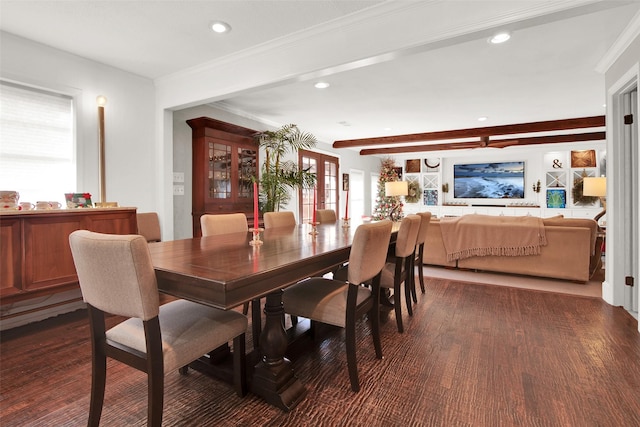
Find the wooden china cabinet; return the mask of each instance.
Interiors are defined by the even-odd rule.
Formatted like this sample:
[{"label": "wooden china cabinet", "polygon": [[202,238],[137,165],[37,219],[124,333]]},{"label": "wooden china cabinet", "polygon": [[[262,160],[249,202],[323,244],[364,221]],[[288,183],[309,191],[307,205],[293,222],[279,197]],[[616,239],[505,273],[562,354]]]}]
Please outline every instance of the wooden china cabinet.
[{"label": "wooden china cabinet", "polygon": [[257,131],[206,117],[186,120],[192,130],[192,173],[193,177],[192,198],[193,237],[201,236],[200,217],[204,214],[243,213],[247,215],[249,224],[253,224],[253,177],[258,177],[259,149],[254,137]]}]

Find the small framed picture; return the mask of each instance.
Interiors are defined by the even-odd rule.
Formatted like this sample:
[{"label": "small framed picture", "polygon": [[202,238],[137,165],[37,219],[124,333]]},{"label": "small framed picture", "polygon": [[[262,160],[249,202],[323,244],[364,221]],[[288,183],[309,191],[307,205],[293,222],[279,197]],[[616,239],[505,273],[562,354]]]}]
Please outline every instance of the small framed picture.
[{"label": "small framed picture", "polygon": [[402,180],[403,174],[402,167],[393,167],[393,169],[395,172],[397,176],[400,181]]},{"label": "small framed picture", "polygon": [[92,207],[91,193],[65,193],[65,199],[68,209],[79,208],[83,208]]},{"label": "small framed picture", "polygon": [[423,193],[424,193],[424,204],[428,206],[437,206],[438,204],[438,190],[434,189],[425,189]]},{"label": "small framed picture", "polygon": [[595,150],[581,150],[579,151],[571,151],[571,167],[573,168],[596,167],[596,154]]},{"label": "small framed picture", "polygon": [[409,160],[406,160],[405,165],[405,173],[420,173],[420,159],[413,159]]},{"label": "small framed picture", "polygon": [[547,208],[566,208],[566,191],[563,189],[547,189],[546,200],[547,204]]},{"label": "small framed picture", "polygon": [[349,174],[345,173],[343,173],[342,176],[342,190],[345,191],[349,191]]}]

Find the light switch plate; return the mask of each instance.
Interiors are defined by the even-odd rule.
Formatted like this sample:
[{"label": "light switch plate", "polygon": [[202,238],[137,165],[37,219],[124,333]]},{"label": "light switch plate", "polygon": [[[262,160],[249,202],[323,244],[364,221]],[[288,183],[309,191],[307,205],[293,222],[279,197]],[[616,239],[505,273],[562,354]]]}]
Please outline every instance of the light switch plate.
[{"label": "light switch plate", "polygon": [[184,176],[184,172],[173,172],[173,182],[184,182],[185,178]]},{"label": "light switch plate", "polygon": [[184,195],[185,193],[184,185],[174,185],[173,188],[173,195]]}]

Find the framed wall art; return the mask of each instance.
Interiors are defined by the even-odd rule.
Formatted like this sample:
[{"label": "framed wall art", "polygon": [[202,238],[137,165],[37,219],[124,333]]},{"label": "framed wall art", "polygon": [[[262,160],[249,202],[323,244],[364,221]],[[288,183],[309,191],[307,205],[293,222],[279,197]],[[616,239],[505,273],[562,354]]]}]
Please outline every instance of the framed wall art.
[{"label": "framed wall art", "polygon": [[345,191],[349,191],[349,174],[345,173],[343,173],[342,176],[342,190]]},{"label": "framed wall art", "polygon": [[566,208],[566,191],[563,189],[547,189],[546,198],[547,208]]},{"label": "framed wall art", "polygon": [[413,159],[409,160],[406,160],[405,165],[405,173],[420,173],[420,159]]},{"label": "framed wall art", "polygon": [[571,167],[573,168],[596,167],[596,154],[595,150],[581,150],[579,151],[571,151]]}]

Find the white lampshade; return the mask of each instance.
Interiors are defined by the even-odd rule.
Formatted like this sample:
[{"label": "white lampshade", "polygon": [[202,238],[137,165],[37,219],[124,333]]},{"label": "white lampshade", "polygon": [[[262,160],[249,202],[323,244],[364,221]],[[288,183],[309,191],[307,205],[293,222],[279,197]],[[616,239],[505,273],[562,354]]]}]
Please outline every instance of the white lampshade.
[{"label": "white lampshade", "polygon": [[404,196],[408,195],[408,181],[395,181],[391,182],[385,182],[385,196],[388,197],[400,196]]},{"label": "white lampshade", "polygon": [[583,180],[583,196],[589,196],[602,197],[606,196],[606,177],[584,177]]}]

